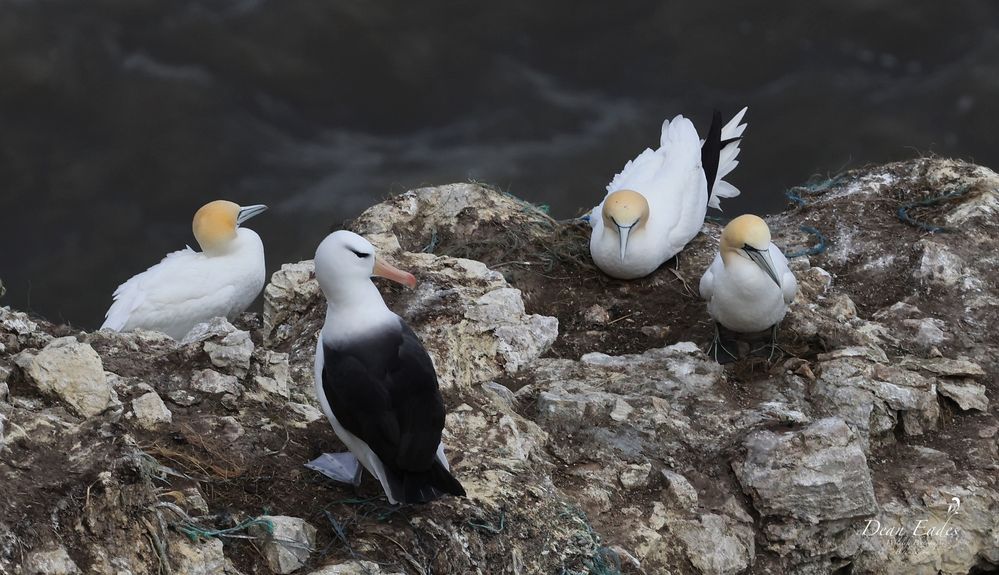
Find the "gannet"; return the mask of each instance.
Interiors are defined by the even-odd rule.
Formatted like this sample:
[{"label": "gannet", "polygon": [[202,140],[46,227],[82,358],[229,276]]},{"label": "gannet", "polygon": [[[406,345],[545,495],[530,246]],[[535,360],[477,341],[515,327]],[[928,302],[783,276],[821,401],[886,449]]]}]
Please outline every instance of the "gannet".
[{"label": "gannet", "polygon": [[204,205],[195,214],[192,225],[194,235],[202,251],[198,253],[189,247],[170,253],[159,263],[121,284],[113,294],[114,301],[106,314],[102,327],[118,331],[127,331],[139,328],[162,332],[179,341],[197,324],[218,316],[231,319],[248,307],[262,290],[265,280],[264,250],[260,237],[252,230],[240,227],[245,221],[267,209],[264,205],[240,206],[230,201],[218,200]]},{"label": "gannet", "polygon": [[326,318],[315,348],[315,383],[317,397],[335,432],[351,453],[325,454],[307,465],[343,482],[358,484],[361,476],[357,461],[378,479],[390,503],[426,503],[445,494],[465,496],[463,486],[451,475],[441,439],[446,416],[432,360],[413,331],[387,307],[370,277],[379,276],[415,288],[416,277],[377,259],[373,245],[357,234],[342,229],[329,235],[320,243],[315,256],[316,277],[327,300]]},{"label": "gannet", "polygon": [[708,206],[720,209],[719,199],[738,196],[739,190],[722,179],[738,165],[739,142],[747,125],[740,123],[748,108],[744,108],[722,128],[720,114],[716,111],[706,140],[701,142],[691,121],[681,115],[663,122],[659,150],[647,149],[624,167],[607,186],[607,196],[590,213],[591,234],[590,251],[595,264],[608,275],[622,279],[645,277],[675,255],[701,230]]},{"label": "gannet", "polygon": [[771,234],[764,220],[750,213],[734,218],[724,229],[721,236],[719,252],[701,279],[699,289],[701,297],[707,301],[708,314],[716,321],[715,337],[711,347],[717,361],[719,348],[732,360],[736,356],[721,346],[717,324],[736,332],[749,334],[771,328],[771,360],[776,349],[777,326],[784,317],[797,292],[797,282],[783,254],[771,241]]}]

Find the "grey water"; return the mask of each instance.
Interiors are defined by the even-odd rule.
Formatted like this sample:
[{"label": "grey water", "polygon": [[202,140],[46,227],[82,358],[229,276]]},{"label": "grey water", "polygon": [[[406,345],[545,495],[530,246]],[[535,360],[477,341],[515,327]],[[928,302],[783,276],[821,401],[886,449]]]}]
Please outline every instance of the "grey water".
[{"label": "grey water", "polygon": [[385,196],[412,188],[468,180],[487,182],[533,202],[548,204],[556,218],[577,215],[599,201],[610,178],[645,147],[657,145],[661,120],[682,112],[705,131],[714,107],[728,116],[746,104],[750,107],[740,166],[729,177],[743,195],[722,205],[726,214],[779,212],[788,187],[849,168],[932,153],[999,166],[995,133],[999,122],[999,4],[990,1],[914,2],[910,0],[752,0],[736,2],[584,2],[564,0],[499,2],[328,0],[0,0],[0,278],[8,289],[1,303],[90,330],[99,326],[115,286],[193,240],[189,219],[200,205],[218,197],[272,208],[249,223],[265,240],[269,269],[310,257],[323,235]]}]

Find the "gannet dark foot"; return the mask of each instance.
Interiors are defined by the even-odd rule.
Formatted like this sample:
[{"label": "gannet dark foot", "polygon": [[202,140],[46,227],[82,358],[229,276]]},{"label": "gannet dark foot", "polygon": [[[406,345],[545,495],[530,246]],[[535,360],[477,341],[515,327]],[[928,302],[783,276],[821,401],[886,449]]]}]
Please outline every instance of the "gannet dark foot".
[{"label": "gannet dark foot", "polygon": [[730,351],[723,343],[721,338],[719,325],[716,321],[715,326],[715,332],[714,337],[706,353],[714,359],[718,363],[722,365],[728,364],[736,361],[739,357]]},{"label": "gannet dark foot", "polygon": [[325,453],[304,465],[308,468],[317,471],[335,481],[356,486],[360,484],[363,469],[356,457],[350,452],[343,453]]},{"label": "gannet dark foot", "polygon": [[787,355],[787,352],[777,344],[778,324],[774,324],[770,329],[771,333],[771,339],[770,343],[754,350],[750,353],[755,357],[767,357],[769,362],[773,362],[775,356],[780,357]]}]

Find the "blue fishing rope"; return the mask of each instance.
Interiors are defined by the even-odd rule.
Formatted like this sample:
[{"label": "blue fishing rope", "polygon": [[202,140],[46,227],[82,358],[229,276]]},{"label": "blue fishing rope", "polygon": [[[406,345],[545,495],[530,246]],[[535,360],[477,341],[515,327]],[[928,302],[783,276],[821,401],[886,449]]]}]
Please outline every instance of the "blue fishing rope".
[{"label": "blue fishing rope", "polygon": [[811,247],[788,254],[785,257],[789,259],[805,256],[817,255],[825,252],[827,248],[827,238],[817,229],[810,226],[800,226],[799,230],[814,236],[817,240],[817,243]]},{"label": "blue fishing rope", "polygon": [[174,526],[177,530],[188,537],[193,544],[202,539],[226,537],[255,525],[263,525],[269,533],[273,534],[274,528],[273,524],[269,519],[252,518],[233,527],[224,529],[209,529],[196,524],[190,521],[185,521],[175,525]]},{"label": "blue fishing rope", "polygon": [[930,206],[965,195],[970,191],[970,187],[965,187],[939,196],[905,203],[900,206],[897,211],[897,217],[902,222],[922,230],[930,233],[943,232],[947,233],[955,231],[953,228],[942,226],[936,226],[919,221],[908,214],[908,210],[917,207],[923,207]]}]

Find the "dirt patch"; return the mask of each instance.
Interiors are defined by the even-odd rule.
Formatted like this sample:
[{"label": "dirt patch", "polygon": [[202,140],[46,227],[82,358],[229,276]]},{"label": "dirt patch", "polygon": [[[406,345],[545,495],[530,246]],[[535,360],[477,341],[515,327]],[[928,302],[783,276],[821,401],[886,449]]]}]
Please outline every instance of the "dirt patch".
[{"label": "dirt patch", "polygon": [[[558,318],[560,336],[549,352],[549,356],[576,359],[583,354],[598,350],[611,355],[634,353],[686,340],[702,341],[713,332],[703,304],[696,293],[697,277],[687,277],[674,259],[648,277],[633,282],[609,278],[593,265],[588,253],[589,225],[583,222],[552,222],[548,228],[533,233],[498,225],[482,226],[474,240],[449,234],[440,236],[434,250],[434,254],[476,259],[502,274],[509,283],[522,291],[527,312],[552,316]],[[586,312],[598,305],[597,315],[606,314],[602,320],[589,319]]]}]

